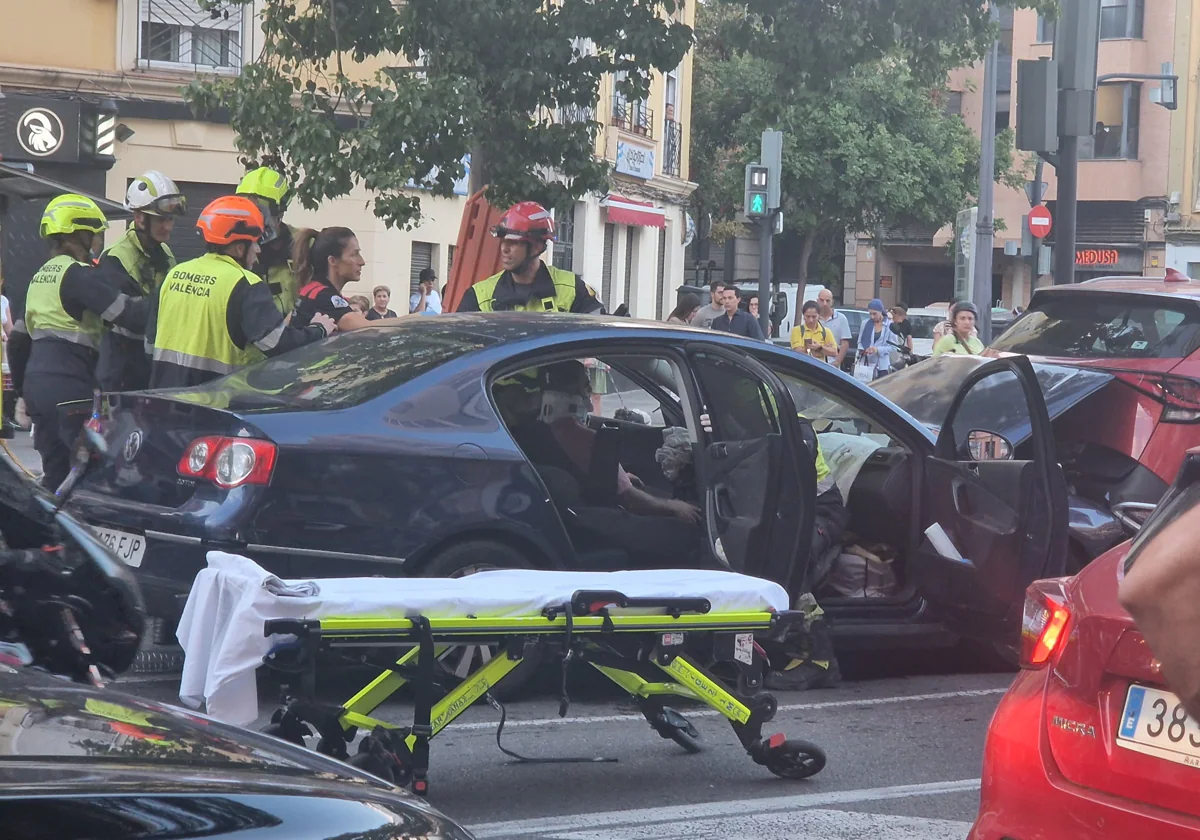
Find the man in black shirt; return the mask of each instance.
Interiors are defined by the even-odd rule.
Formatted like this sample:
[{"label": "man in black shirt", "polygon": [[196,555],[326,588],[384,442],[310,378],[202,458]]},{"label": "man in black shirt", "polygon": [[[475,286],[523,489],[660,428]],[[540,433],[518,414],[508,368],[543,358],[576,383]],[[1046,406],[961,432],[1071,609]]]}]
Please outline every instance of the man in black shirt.
[{"label": "man in black shirt", "polygon": [[739,291],[733,287],[728,287],[724,290],[722,301],[725,312],[713,320],[712,329],[754,339],[765,340],[759,322],[747,312],[739,309]]},{"label": "man in black shirt", "polygon": [[912,350],[912,344],[913,332],[912,323],[907,321],[907,306],[902,303],[891,308],[892,322],[890,326],[893,333],[902,343],[904,347],[910,351]]}]

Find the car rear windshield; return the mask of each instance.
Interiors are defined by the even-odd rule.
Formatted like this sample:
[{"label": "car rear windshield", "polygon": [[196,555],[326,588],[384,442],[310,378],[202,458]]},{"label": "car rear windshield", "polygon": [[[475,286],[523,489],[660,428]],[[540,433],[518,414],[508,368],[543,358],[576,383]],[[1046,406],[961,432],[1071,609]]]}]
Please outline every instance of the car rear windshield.
[{"label": "car rear windshield", "polygon": [[327,340],[301,347],[278,358],[258,362],[236,373],[176,394],[171,397],[240,410],[279,408],[322,410],[350,407],[374,399],[462,355],[494,345],[499,339],[449,327],[439,327],[429,323],[434,319],[421,319],[420,329],[409,329],[399,324],[377,326],[339,334]]},{"label": "car rear windshield", "polygon": [[1035,299],[1029,311],[990,345],[997,351],[1066,358],[1182,358],[1195,350],[1200,340],[1200,305],[1189,300],[1172,301],[1153,296],[1072,291],[1061,295]]},{"label": "car rear windshield", "polygon": [[908,322],[912,325],[912,337],[916,339],[933,339],[933,329],[940,323],[946,320],[946,317],[923,314],[912,315],[910,313],[907,317]]}]

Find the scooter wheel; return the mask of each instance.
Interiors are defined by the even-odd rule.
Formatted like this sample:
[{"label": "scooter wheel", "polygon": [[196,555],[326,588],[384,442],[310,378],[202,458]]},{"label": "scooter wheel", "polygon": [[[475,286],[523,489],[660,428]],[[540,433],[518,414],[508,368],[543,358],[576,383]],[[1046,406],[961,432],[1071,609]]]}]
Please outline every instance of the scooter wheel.
[{"label": "scooter wheel", "polygon": [[270,723],[261,730],[263,734],[303,747],[307,746],[304,739],[296,730],[282,723]]},{"label": "scooter wheel", "polygon": [[769,771],[782,778],[797,780],[811,777],[820,772],[826,764],[826,756],[823,750],[814,744],[801,740],[789,740],[769,752],[765,764]]}]

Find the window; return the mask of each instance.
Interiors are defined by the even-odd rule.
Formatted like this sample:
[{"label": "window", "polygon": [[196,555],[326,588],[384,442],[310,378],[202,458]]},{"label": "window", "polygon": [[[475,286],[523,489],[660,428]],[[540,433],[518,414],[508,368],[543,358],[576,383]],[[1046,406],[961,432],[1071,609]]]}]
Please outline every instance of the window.
[{"label": "window", "polygon": [[[837,434],[856,436],[874,435],[877,443],[884,446],[895,445],[895,440],[885,429],[858,410],[833,397],[829,391],[797,376],[777,365],[771,365],[773,371],[786,385],[798,412],[810,421],[818,435]],[[822,449],[829,448],[833,439],[826,438],[822,440]]]},{"label": "window", "polygon": [[197,67],[239,69],[242,63],[243,29],[242,5],[220,3],[210,11],[202,10],[195,0],[139,0],[139,61],[148,66],[153,63],[189,65]]},{"label": "window", "polygon": [[555,221],[557,229],[557,240],[554,244],[554,263],[556,267],[568,271],[574,271],[574,263],[573,259],[575,232],[574,208],[555,212]]},{"label": "window", "polygon": [[659,231],[658,244],[657,278],[656,289],[656,309],[655,320],[661,321],[664,316],[664,300],[666,293],[666,260],[667,240],[670,227],[665,227]]},{"label": "window", "polygon": [[1191,303],[1167,304],[1154,299],[1128,295],[1073,294],[1048,297],[1041,301],[1035,298],[1033,307],[1005,333],[993,342],[992,348],[1001,351],[1068,358],[1178,358],[1189,355],[1200,343],[1200,313]]},{"label": "window", "polygon": [[606,222],[604,230],[604,243],[602,269],[602,278],[600,294],[602,302],[608,310],[612,308],[611,293],[613,277],[613,265],[615,248],[616,224]]},{"label": "window", "polygon": [[1141,38],[1143,34],[1144,0],[1101,0],[1100,39],[1114,39]]},{"label": "window", "polygon": [[623,303],[632,310],[632,293],[633,270],[638,244],[638,229],[630,225],[626,230],[626,243],[624,289]]},{"label": "window", "polygon": [[448,253],[447,256],[446,282],[449,282],[449,279],[452,273],[456,246],[450,244],[447,248]]},{"label": "window", "polygon": [[1200,262],[1187,262],[1187,276],[1192,279],[1200,279]]},{"label": "window", "polygon": [[1053,43],[1055,39],[1057,21],[1053,19],[1049,19],[1039,14],[1037,21],[1037,33],[1036,38],[1038,43]]},{"label": "window", "polygon": [[946,115],[961,115],[962,111],[963,93],[960,91],[946,91],[941,95]]},{"label": "window", "polygon": [[1080,157],[1087,159],[1137,159],[1140,109],[1141,85],[1129,83],[1101,84],[1096,92],[1096,124],[1093,137],[1084,139],[1080,148]]},{"label": "window", "polygon": [[411,246],[410,273],[410,294],[415,293],[421,271],[428,268],[432,268],[434,264],[434,257],[435,245],[431,243],[414,241]]}]

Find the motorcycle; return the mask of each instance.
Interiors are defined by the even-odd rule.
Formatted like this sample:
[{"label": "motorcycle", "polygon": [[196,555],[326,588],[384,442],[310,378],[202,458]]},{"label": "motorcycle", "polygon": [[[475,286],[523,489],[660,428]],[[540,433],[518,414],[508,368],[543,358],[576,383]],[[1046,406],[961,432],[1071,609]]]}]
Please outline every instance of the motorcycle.
[{"label": "motorcycle", "polygon": [[0,465],[0,660],[11,666],[39,668],[98,688],[132,665],[146,628],[144,601],[132,573],[87,527],[64,509],[86,471],[108,453],[103,437],[86,427],[74,452],[72,471],[53,496],[26,478],[11,461]]}]

